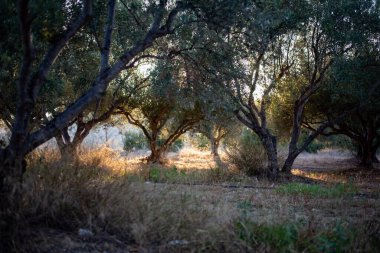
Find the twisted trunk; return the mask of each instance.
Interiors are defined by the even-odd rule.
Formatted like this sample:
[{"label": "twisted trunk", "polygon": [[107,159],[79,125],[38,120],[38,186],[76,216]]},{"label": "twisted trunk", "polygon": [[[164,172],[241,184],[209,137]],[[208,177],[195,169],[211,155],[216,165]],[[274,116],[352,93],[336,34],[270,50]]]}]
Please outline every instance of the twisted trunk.
[{"label": "twisted trunk", "polygon": [[151,153],[147,158],[147,162],[150,163],[163,163],[162,158],[162,157],[166,150],[166,147],[164,146],[160,146],[160,148],[157,144],[157,140],[153,140],[153,138],[149,143]]},{"label": "twisted trunk", "polygon": [[263,135],[260,138],[266,152],[268,165],[267,166],[268,177],[272,179],[274,179],[278,177],[279,172],[279,168],[277,154],[277,142],[276,137],[268,133]]},{"label": "twisted trunk", "polygon": [[215,138],[212,134],[210,140],[211,153],[213,157],[213,159],[218,168],[223,169],[223,170],[227,169],[226,166],[221,159],[219,154],[218,151],[220,144],[220,138]]}]

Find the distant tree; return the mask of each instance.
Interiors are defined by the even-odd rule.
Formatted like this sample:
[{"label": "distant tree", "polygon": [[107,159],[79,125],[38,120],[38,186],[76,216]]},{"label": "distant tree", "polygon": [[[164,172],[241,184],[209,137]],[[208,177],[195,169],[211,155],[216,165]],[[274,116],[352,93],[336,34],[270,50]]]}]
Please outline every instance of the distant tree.
[{"label": "distant tree", "polygon": [[267,154],[267,175],[272,178],[276,178],[279,172],[279,167],[277,157],[277,138],[272,131],[268,117],[268,109],[271,104],[271,96],[280,81],[287,73],[293,64],[293,55],[295,32],[298,24],[302,22],[304,17],[298,13],[300,7],[290,6],[282,2],[270,1],[265,3],[261,3],[251,10],[253,19],[244,19],[243,27],[248,27],[236,37],[237,44],[241,52],[237,60],[241,69],[243,69],[243,73],[242,77],[232,78],[230,82],[225,83],[226,87],[230,92],[232,99],[237,101],[238,106],[235,112],[238,119],[258,136]]},{"label": "distant tree", "polygon": [[214,103],[217,101],[216,96],[221,96],[213,94],[213,100],[203,109],[204,118],[194,127],[193,132],[199,132],[209,140],[210,144],[210,150],[214,160],[220,168],[224,168],[225,166],[222,161],[219,154],[219,148],[222,143],[224,139],[235,134],[240,125],[238,121],[230,108],[223,106],[219,103]]},{"label": "distant tree", "polygon": [[100,101],[87,109],[76,117],[69,126],[62,129],[55,138],[59,149],[60,150],[62,159],[67,160],[72,160],[77,158],[77,149],[89,134],[91,130],[95,128],[98,124],[110,123],[117,114],[117,109],[119,106],[126,105],[129,103],[131,97],[138,93],[140,89],[146,87],[146,78],[142,78],[135,74],[130,74],[129,76],[122,78],[117,78],[113,84],[108,88],[107,93]]},{"label": "distant tree", "polygon": [[325,84],[312,101],[311,105],[306,111],[303,126],[311,131],[315,131],[315,121],[330,121],[335,118],[343,111],[347,110],[347,108],[353,108],[349,114],[341,121],[333,123],[328,129],[321,134],[328,136],[341,134],[349,137],[357,150],[357,156],[362,166],[372,168],[374,163],[379,162],[376,153],[380,146],[380,82],[378,78],[380,72],[379,51],[372,49],[365,52],[358,52],[359,55],[353,58],[337,60],[328,76]]},{"label": "distant tree", "polygon": [[127,106],[120,106],[116,112],[124,114],[130,124],[134,125],[140,128],[146,137],[151,153],[146,161],[154,163],[161,162],[163,154],[168,151],[171,145],[186,132],[192,128],[204,117],[198,100],[190,94],[184,83],[184,79],[181,75],[181,69],[166,62],[158,62],[155,69],[152,71],[150,80],[151,84],[133,97]]},{"label": "distant tree", "polygon": [[[313,130],[307,138],[300,139],[302,128],[308,107],[313,107],[313,99],[319,90],[324,87],[326,79],[334,64],[339,64],[339,59],[349,59],[360,51],[364,45],[373,44],[377,33],[377,28],[379,20],[372,1],[350,1],[342,2],[328,1],[311,5],[311,15],[308,21],[300,30],[299,39],[294,50],[295,58],[294,65],[278,86],[276,91],[272,110],[279,121],[283,129],[288,128],[290,132],[289,152],[283,167],[283,171],[289,172],[296,157],[320,134],[327,130],[333,125],[343,121],[356,107],[340,107],[340,112],[336,111],[333,118],[321,120],[316,114],[309,114],[309,119],[314,118]],[[342,32],[336,33],[337,26]],[[334,13],[332,15],[326,13]]]}]

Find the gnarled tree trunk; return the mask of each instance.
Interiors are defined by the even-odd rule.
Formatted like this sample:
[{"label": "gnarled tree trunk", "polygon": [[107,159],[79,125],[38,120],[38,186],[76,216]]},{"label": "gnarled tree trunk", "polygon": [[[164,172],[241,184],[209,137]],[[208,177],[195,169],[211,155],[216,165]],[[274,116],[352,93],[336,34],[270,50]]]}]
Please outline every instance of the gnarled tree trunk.
[{"label": "gnarled tree trunk", "polygon": [[157,144],[157,140],[150,140],[149,144],[151,152],[151,153],[147,158],[147,162],[150,163],[163,163],[163,160],[162,162],[163,155],[166,151],[166,147],[164,146],[158,146]]},{"label": "gnarled tree trunk", "polygon": [[274,179],[278,177],[279,172],[279,168],[277,154],[277,138],[269,133],[262,134],[264,133],[262,133],[259,137],[267,155],[267,170],[268,176],[269,178]]}]

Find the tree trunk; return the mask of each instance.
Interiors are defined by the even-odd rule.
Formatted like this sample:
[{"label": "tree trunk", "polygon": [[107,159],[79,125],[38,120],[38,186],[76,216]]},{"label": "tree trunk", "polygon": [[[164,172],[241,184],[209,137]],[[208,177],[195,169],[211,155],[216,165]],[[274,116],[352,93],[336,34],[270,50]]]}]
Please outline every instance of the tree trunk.
[{"label": "tree trunk", "polygon": [[18,235],[20,222],[19,217],[21,198],[21,190],[22,176],[26,165],[22,156],[16,155],[12,150],[6,149],[1,149],[0,152],[0,232],[0,252],[12,252],[19,243],[21,238]]},{"label": "tree trunk", "polygon": [[292,151],[291,150],[287,157],[282,168],[282,171],[288,173],[290,173],[295,160],[299,154],[300,153],[295,150]]},{"label": "tree trunk", "polygon": [[277,156],[277,141],[276,137],[272,135],[266,127],[266,125],[262,126],[259,126],[258,123],[250,122],[238,114],[240,113],[236,113],[238,119],[244,124],[257,134],[266,152],[267,156],[267,176],[271,179],[273,180],[277,178],[279,173],[279,168]]},{"label": "tree trunk", "polygon": [[160,163],[161,161],[161,154],[158,149],[151,149],[151,153],[148,157],[147,159],[148,163]]},{"label": "tree trunk", "polygon": [[213,156],[214,157],[219,157],[218,149],[219,147],[219,143],[216,139],[215,141],[215,138],[210,138],[211,153]]},{"label": "tree trunk", "polygon": [[374,167],[374,163],[379,163],[379,161],[377,157],[378,144],[374,141],[376,140],[368,140],[362,139],[361,141],[357,141],[357,158],[359,159],[360,163],[359,165],[364,167],[367,168],[372,168]]},{"label": "tree trunk", "polygon": [[212,153],[213,159],[217,167],[221,169],[226,170],[227,168],[225,164],[222,161],[218,152],[219,147],[220,143],[220,140],[217,139],[212,136],[210,139],[211,155]]},{"label": "tree trunk", "polygon": [[268,133],[265,134],[261,136],[261,140],[267,155],[267,163],[268,161],[267,168],[267,174],[270,179],[276,179],[278,176],[279,172],[279,168],[277,156],[277,142],[276,137]]},{"label": "tree trunk", "polygon": [[[76,161],[78,158],[77,149],[81,142],[75,142],[70,141],[70,137],[69,139],[65,138],[59,134],[59,135],[55,137],[61,156],[61,161],[67,162],[70,163]],[[62,140],[65,139],[65,141]]]},{"label": "tree trunk", "polygon": [[164,153],[165,149],[164,147],[158,147],[157,144],[156,140],[152,140],[149,142],[151,153],[148,157],[147,160],[148,163],[162,163],[162,154]]},{"label": "tree trunk", "polygon": [[360,160],[360,164],[359,165],[364,167],[367,168],[372,169],[373,167],[373,155],[371,151],[369,150],[365,150],[363,153],[363,154]]},{"label": "tree trunk", "polygon": [[359,158],[360,160],[360,164],[359,165],[369,169],[373,168],[373,163],[374,153],[370,143],[366,142],[363,142],[359,144],[360,149],[359,147],[360,152],[357,153],[361,155]]},{"label": "tree trunk", "polygon": [[378,149],[374,150],[372,154],[373,154],[373,155],[372,159],[373,163],[380,163],[380,162],[377,156],[377,150]]},{"label": "tree trunk", "polygon": [[377,156],[377,152],[379,148],[380,145],[378,139],[376,138],[374,142],[374,145],[372,147],[372,159],[373,163],[380,163],[380,162]]}]

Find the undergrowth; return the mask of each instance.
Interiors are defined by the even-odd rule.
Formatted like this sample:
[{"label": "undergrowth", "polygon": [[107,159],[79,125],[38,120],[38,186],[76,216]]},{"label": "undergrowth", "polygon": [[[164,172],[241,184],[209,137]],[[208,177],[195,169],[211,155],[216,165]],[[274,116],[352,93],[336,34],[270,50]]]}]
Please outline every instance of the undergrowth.
[{"label": "undergrowth", "polygon": [[324,186],[315,184],[293,183],[282,185],[276,189],[277,193],[294,195],[295,194],[305,195],[315,197],[333,197],[337,198],[341,197],[355,194],[357,192],[357,188],[351,183],[346,184],[340,183],[333,186]]},{"label": "undergrowth", "polygon": [[237,171],[222,169],[218,167],[204,170],[193,170],[179,169],[174,165],[169,167],[160,165],[153,164],[142,166],[139,170],[133,171],[127,171],[124,175],[132,182],[136,181],[139,182],[143,182],[147,181],[157,183],[191,184],[213,184],[220,183],[235,182],[244,183],[251,180],[242,174]]},{"label": "undergrowth", "polygon": [[351,249],[354,242],[356,231],[352,228],[346,227],[338,222],[333,227],[328,230],[322,231],[313,231],[304,226],[304,224],[290,223],[271,225],[272,226],[254,223],[249,220],[241,220],[236,223],[236,230],[240,239],[250,247],[262,249],[262,251],[275,252],[347,252]]},{"label": "undergrowth", "polygon": [[[18,216],[22,218],[22,228],[20,232],[24,239],[24,244],[20,246],[22,252],[38,252],[44,244],[55,243],[63,243],[54,247],[70,252],[70,245],[65,245],[63,240],[54,240],[43,232],[45,228],[54,229],[73,236],[81,228],[91,230],[98,238],[102,235],[109,234],[128,245],[134,245],[138,252],[321,252],[371,251],[375,252],[379,250],[380,223],[376,220],[356,226],[344,223],[333,226],[317,224],[315,220],[309,219],[307,223],[302,223],[289,219],[278,219],[275,214],[277,207],[270,207],[274,210],[265,209],[266,202],[276,195],[266,191],[261,200],[254,198],[259,192],[248,188],[245,196],[253,196],[247,201],[231,198],[232,191],[221,188],[217,191],[206,186],[187,186],[175,184],[155,184],[131,179],[129,173],[120,173],[104,165],[101,160],[87,158],[72,164],[65,164],[46,155],[44,158],[32,157],[23,182],[23,201]],[[168,169],[154,166],[146,175],[154,182],[180,181],[192,176],[190,172],[180,170],[174,167]],[[339,196],[340,192],[347,192],[346,186],[338,186],[331,189],[301,185],[288,185],[278,189],[287,194],[292,191],[321,196]],[[259,209],[275,213],[273,223],[254,221],[254,211]],[[227,180],[230,175],[219,169],[209,170],[208,180]],[[339,193],[330,195],[335,191]]]}]

